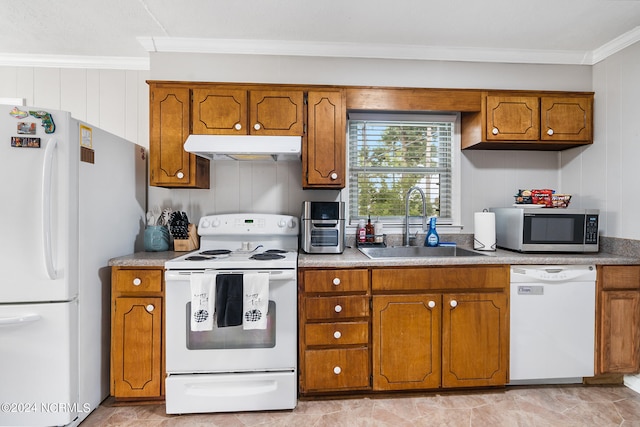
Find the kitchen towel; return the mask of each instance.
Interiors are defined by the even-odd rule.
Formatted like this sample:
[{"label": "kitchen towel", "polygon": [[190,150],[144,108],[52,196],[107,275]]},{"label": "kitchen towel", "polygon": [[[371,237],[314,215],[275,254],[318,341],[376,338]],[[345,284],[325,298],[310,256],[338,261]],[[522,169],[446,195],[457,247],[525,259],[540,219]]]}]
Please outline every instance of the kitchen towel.
[{"label": "kitchen towel", "polygon": [[209,331],[213,329],[213,320],[215,305],[215,295],[213,285],[215,282],[216,273],[206,273],[202,274],[196,273],[191,273],[190,278],[191,304],[191,316],[190,325],[191,331]]},{"label": "kitchen towel", "polygon": [[474,213],[474,250],[495,251],[496,247],[495,215],[496,213],[484,211],[485,212],[478,212]]},{"label": "kitchen towel", "polygon": [[237,326],[242,325],[243,295],[243,274],[219,274],[216,278],[216,288],[215,305],[217,326],[222,327]]},{"label": "kitchen towel", "polygon": [[269,273],[250,273],[243,276],[243,329],[267,329],[267,318],[269,294]]}]

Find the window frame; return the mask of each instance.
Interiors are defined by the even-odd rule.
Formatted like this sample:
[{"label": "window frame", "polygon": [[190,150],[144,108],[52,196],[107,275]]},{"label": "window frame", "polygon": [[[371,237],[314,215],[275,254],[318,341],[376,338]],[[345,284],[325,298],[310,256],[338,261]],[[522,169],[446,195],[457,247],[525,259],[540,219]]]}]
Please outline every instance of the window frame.
[{"label": "window frame", "polygon": [[[356,111],[348,113],[346,128],[346,158],[347,176],[350,176],[350,155],[349,121],[354,120],[408,121],[450,121],[453,125],[451,145],[451,220],[438,222],[438,229],[450,233],[459,233],[462,228],[461,223],[461,165],[460,161],[461,141],[461,114],[449,112],[411,112],[407,113],[401,112],[371,112]],[[386,232],[398,233],[404,231],[404,216],[398,217],[385,217],[380,219]],[[340,200],[346,200],[348,205],[350,201],[350,179],[347,179],[345,185],[340,194]],[[347,206],[347,227],[356,228],[360,218],[352,217],[350,206]],[[417,227],[422,228],[423,224],[418,216],[410,216],[410,227]],[[378,220],[376,216],[372,216],[372,221]]]}]

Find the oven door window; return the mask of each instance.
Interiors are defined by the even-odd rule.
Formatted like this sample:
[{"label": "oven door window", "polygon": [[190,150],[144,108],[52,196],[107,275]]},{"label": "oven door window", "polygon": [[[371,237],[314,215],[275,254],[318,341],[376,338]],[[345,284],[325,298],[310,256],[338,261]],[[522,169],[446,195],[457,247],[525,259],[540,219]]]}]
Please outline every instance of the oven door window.
[{"label": "oven door window", "polygon": [[584,244],[584,239],[585,215],[565,215],[543,214],[524,215],[524,223],[523,244]]},{"label": "oven door window", "polygon": [[216,349],[230,349],[273,348],[276,344],[276,306],[275,302],[270,300],[268,306],[267,321],[267,325],[265,329],[255,329],[245,330],[242,325],[227,327],[219,327],[214,324],[213,329],[209,331],[191,331],[190,327],[191,311],[191,302],[187,302],[185,311],[186,339],[186,347],[191,350]]},{"label": "oven door window", "polygon": [[311,235],[311,246],[322,247],[328,246],[333,247],[338,246],[339,233],[338,230],[333,229],[329,230],[312,230]]}]

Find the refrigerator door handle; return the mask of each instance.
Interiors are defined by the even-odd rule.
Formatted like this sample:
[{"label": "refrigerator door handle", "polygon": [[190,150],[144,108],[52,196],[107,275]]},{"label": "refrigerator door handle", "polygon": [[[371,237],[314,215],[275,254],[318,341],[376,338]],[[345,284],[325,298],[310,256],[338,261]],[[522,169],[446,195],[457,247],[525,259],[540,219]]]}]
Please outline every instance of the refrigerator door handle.
[{"label": "refrigerator door handle", "polygon": [[8,326],[17,325],[34,322],[41,320],[41,316],[37,314],[28,314],[21,316],[4,318],[0,318],[0,326]]},{"label": "refrigerator door handle", "polygon": [[52,175],[53,168],[52,167],[54,152],[57,146],[58,141],[54,138],[49,140],[45,151],[42,178],[42,220],[44,259],[45,267],[49,278],[53,280],[57,279],[57,273],[53,264],[52,242],[51,229],[51,197]]}]

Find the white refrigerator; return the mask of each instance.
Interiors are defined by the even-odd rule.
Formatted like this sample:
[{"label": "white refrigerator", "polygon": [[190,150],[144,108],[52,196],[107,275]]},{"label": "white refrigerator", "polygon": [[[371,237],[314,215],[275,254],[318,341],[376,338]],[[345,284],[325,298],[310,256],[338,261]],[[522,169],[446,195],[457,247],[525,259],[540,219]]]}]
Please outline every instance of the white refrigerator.
[{"label": "white refrigerator", "polygon": [[0,104],[0,223],[3,231],[0,243],[0,426],[76,426],[109,394],[110,278],[109,259],[142,249],[146,204],[146,153],[144,148],[71,117],[69,112]]}]

